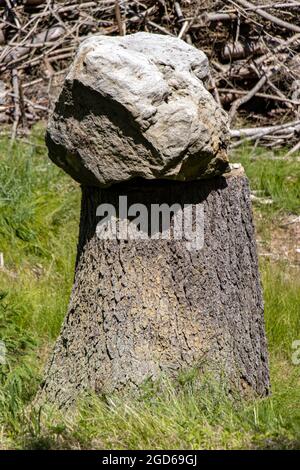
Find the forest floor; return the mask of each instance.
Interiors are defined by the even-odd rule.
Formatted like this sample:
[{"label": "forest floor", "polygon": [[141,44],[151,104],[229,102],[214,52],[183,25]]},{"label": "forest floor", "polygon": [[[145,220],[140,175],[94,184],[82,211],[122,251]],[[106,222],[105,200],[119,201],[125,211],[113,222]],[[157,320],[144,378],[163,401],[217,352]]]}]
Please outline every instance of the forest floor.
[{"label": "forest floor", "polygon": [[246,147],[235,152],[231,159],[243,163],[251,182],[261,273],[264,291],[266,325],[270,358],[272,393],[268,398],[243,401],[226,397],[225,386],[206,377],[202,381],[196,380],[197,371],[183,374],[176,383],[163,379],[156,385],[145,384],[139,398],[114,396],[99,397],[91,396],[82,399],[76,411],[63,416],[53,410],[37,410],[32,408],[31,403],[40,382],[45,362],[50,352],[66,311],[72,283],[79,216],[80,188],[49,161],[43,141],[43,127],[34,128],[29,141],[24,139],[16,142],[10,151],[8,138],[0,137],[0,249],[4,262],[0,266],[0,340],[6,345],[6,358],[0,355],[0,419],[0,449],[78,449],[82,448],[105,449],[194,449],[287,448],[300,449],[300,168],[298,155],[285,159],[283,150],[275,152],[260,148]]}]

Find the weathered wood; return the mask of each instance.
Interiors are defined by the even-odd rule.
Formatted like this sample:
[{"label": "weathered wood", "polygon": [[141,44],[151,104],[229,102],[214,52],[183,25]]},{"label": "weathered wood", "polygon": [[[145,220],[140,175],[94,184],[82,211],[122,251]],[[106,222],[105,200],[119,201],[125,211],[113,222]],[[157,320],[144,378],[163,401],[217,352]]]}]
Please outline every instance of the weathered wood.
[{"label": "weathered wood", "polygon": [[[248,180],[240,169],[226,176],[186,183],[166,181],[133,181],[105,189],[83,187],[80,230],[75,278],[68,313],[48,365],[40,397],[63,407],[70,405],[82,391],[90,389],[100,393],[122,390],[127,387],[137,387],[148,378],[157,379],[162,372],[174,377],[179,371],[195,367],[212,370],[243,391],[266,395],[269,389],[268,362],[264,326],[262,293],[259,276]],[[204,244],[202,249],[190,250],[185,240],[100,240],[96,234],[96,210],[100,203],[110,203],[117,207],[119,195],[127,195],[129,205],[142,202],[150,211],[152,204],[192,204],[195,208],[204,205]],[[201,227],[197,224],[193,229],[200,235]]]}]

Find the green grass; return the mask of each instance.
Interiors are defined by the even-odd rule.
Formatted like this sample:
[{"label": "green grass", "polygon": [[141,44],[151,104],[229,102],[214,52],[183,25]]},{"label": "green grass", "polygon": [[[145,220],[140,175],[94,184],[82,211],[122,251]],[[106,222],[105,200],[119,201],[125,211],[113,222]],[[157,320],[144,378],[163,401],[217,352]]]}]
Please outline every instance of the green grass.
[{"label": "green grass", "polygon": [[[244,166],[246,173],[250,180],[251,189],[254,193],[257,199],[253,201],[253,207],[256,218],[256,230],[264,242],[270,242],[272,232],[276,231],[280,221],[288,216],[292,215],[296,216],[300,214],[300,161],[299,163],[300,152],[287,159],[283,158],[288,151],[284,149],[274,150],[269,150],[263,147],[257,147],[245,146],[234,150],[230,158],[232,162],[240,162]],[[273,202],[270,204],[264,204],[259,202],[266,199]]]},{"label": "green grass", "polygon": [[[181,376],[176,383],[163,379],[155,385],[145,384],[140,397],[109,396],[103,397],[90,396],[82,399],[76,411],[63,416],[54,410],[48,409],[38,411],[30,406],[40,382],[44,365],[58,332],[65,313],[72,284],[79,215],[79,188],[47,159],[42,137],[43,129],[36,128],[30,138],[30,144],[23,141],[17,142],[10,153],[8,139],[0,138],[0,251],[4,254],[5,268],[0,271],[0,339],[5,342],[7,349],[7,363],[0,366],[0,448],[92,448],[147,449],[181,448],[185,449],[248,448],[300,448],[300,366],[292,363],[292,342],[300,337],[300,282],[299,269],[290,267],[288,263],[261,261],[261,268],[265,300],[265,314],[271,366],[272,396],[264,399],[243,401],[237,397],[228,398],[225,384],[215,383],[208,377],[197,380],[197,371]],[[267,233],[270,219],[286,213],[299,213],[299,170],[293,161],[285,163],[266,159],[265,150],[257,149],[252,156],[252,149],[243,149],[235,158],[243,163],[255,189],[264,191],[264,196],[274,199],[272,207],[262,207]]]},{"label": "green grass", "polygon": [[[226,394],[226,387],[215,383],[209,377],[199,382],[193,376],[175,383],[164,380],[145,391],[139,398],[112,396],[99,398],[94,396],[88,397],[79,404],[76,414],[72,416],[61,416],[48,410],[42,417],[29,415],[24,433],[18,436],[16,443],[22,448],[34,449],[38,448],[59,449],[63,448],[78,449],[82,448],[101,449],[268,449],[276,448],[287,449],[300,449],[299,375],[290,369],[289,364],[278,359],[277,364],[272,366],[273,394],[271,398],[244,402],[237,397],[229,398]],[[282,367],[288,368],[290,373],[283,373]]]},{"label": "green grass", "polygon": [[78,225],[79,191],[75,184],[51,163],[47,158],[43,141],[43,132],[36,128],[31,137],[32,143],[18,142],[10,152],[9,147],[9,140],[5,138],[0,139],[0,250],[4,256],[5,269],[0,271],[0,339],[5,342],[7,350],[7,364],[0,366],[0,426],[11,426],[18,432],[22,426],[19,417],[25,403],[29,403],[39,382],[44,360],[54,339],[57,335],[66,310],[71,287],[74,264],[74,249],[76,245]]},{"label": "green grass", "polygon": [[287,213],[300,214],[300,164],[297,158],[300,154],[292,156],[287,160],[283,159],[287,151],[285,150],[270,151],[263,147],[253,148],[246,146],[234,151],[231,157],[231,162],[239,162],[243,165],[250,180],[252,190],[257,191],[259,196],[265,198],[269,198],[273,200],[273,204],[260,206],[260,210],[266,215],[274,216],[283,213]]},{"label": "green grass", "polygon": [[[266,262],[261,265],[262,278],[264,290],[265,308],[265,319],[269,344],[269,348],[272,352],[280,355],[289,361],[292,353],[291,345],[294,340],[300,339],[300,282],[299,269],[292,269],[287,262],[277,263],[268,263]],[[298,372],[300,380],[300,366],[299,364]]]}]

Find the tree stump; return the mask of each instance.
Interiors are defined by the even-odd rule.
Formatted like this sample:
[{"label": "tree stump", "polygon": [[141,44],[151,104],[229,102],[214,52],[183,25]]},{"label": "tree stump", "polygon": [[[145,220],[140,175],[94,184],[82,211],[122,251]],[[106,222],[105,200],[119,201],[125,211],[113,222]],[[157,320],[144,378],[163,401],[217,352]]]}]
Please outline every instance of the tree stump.
[{"label": "tree stump", "polygon": [[68,76],[48,127],[47,140],[50,158],[82,184],[82,204],[75,278],[68,312],[47,368],[40,396],[62,407],[69,406],[81,391],[90,389],[102,394],[140,385],[147,379],[156,379],[163,373],[173,376],[184,370],[197,367],[212,370],[240,390],[265,395],[270,387],[263,314],[263,302],[259,277],[248,181],[241,167],[230,171],[226,150],[228,139],[227,117],[204,87],[202,81],[208,74],[207,60],[204,54],[178,39],[144,33],[119,38],[96,37],[83,42]]},{"label": "tree stump", "polygon": [[[263,314],[263,303],[258,269],[248,181],[241,171],[233,172],[226,177],[218,177],[201,182],[136,183],[104,189],[83,187],[79,243],[75,279],[68,313],[47,371],[43,391],[49,400],[64,406],[72,402],[80,390],[90,389],[103,393],[120,390],[129,385],[137,386],[149,378],[156,379],[162,372],[172,375],[189,368],[203,366],[220,371],[233,385],[247,391],[251,389],[259,395],[267,394],[269,386],[269,376]],[[101,203],[109,203],[117,207],[119,195],[127,195],[128,207],[134,204],[144,204],[151,213],[151,204],[202,205],[204,210],[204,244],[202,249],[189,249],[186,241],[170,239],[102,240],[97,237],[96,230],[97,223],[96,210]],[[194,227],[197,232],[203,227]]]}]

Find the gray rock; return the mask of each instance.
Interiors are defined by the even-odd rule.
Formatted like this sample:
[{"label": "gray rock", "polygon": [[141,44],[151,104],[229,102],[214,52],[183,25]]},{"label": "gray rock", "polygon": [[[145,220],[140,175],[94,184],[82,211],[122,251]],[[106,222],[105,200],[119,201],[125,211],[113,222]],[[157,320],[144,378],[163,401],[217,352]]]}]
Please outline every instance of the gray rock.
[{"label": "gray rock", "polygon": [[203,52],[176,38],[148,33],[138,33],[122,37],[94,36],[87,39],[81,44],[70,70],[48,126],[46,141],[48,146],[50,158],[76,180],[83,184],[105,187],[115,183],[138,177],[149,179],[171,179],[183,181],[209,177],[221,174],[229,170],[226,150],[228,141],[227,115],[218,105],[203,84],[209,73],[207,57]]}]

